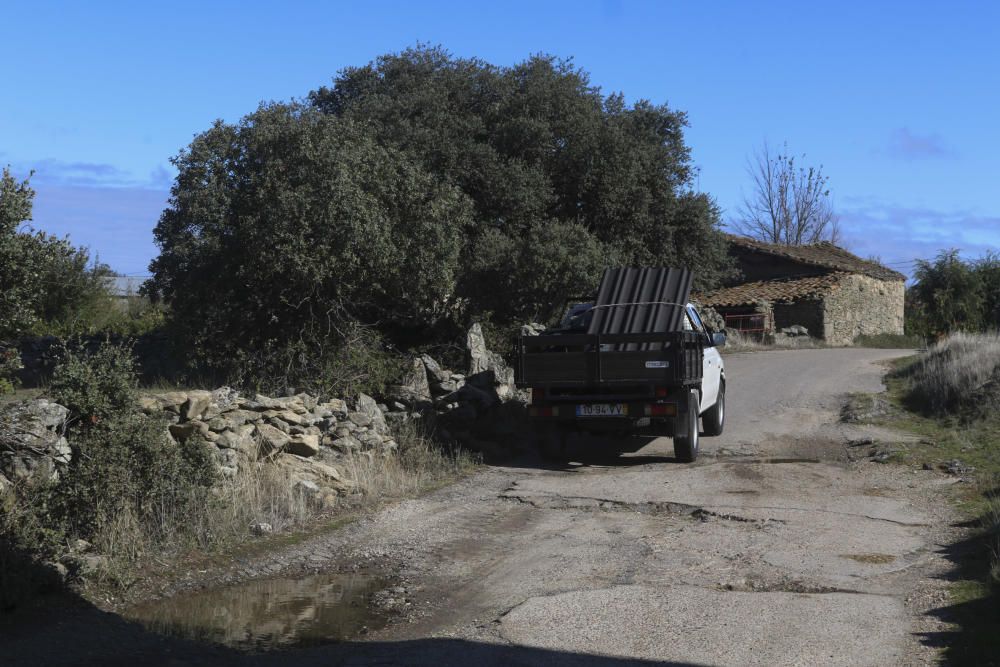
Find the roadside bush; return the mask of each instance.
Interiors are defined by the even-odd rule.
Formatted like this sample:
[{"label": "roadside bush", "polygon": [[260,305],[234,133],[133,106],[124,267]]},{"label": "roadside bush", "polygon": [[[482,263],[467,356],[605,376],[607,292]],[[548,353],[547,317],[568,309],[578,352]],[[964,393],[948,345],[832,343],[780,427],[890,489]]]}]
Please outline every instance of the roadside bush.
[{"label": "roadside bush", "polygon": [[523,237],[514,239],[494,229],[484,233],[472,248],[467,282],[464,286],[477,313],[487,313],[492,321],[500,325],[518,326],[526,321],[537,321],[549,319],[566,298],[588,296],[596,290],[604,268],[616,263],[611,249],[596,238],[581,224],[554,221],[532,226]]},{"label": "roadside bush", "polygon": [[262,350],[237,350],[228,367],[217,375],[218,379],[262,393],[280,393],[292,389],[319,396],[356,397],[359,393],[380,394],[386,386],[399,380],[403,373],[406,358],[391,348],[377,329],[349,320],[339,323],[335,329],[316,322],[305,324],[299,334],[289,340],[268,342]]},{"label": "roadside bush", "polygon": [[956,331],[979,332],[1000,329],[1000,255],[989,253],[976,260],[962,260],[957,250],[942,251],[933,261],[918,261],[914,273],[915,283],[907,290],[907,333],[928,337],[939,337]]},{"label": "roadside bush", "polygon": [[[168,437],[165,422],[139,412],[135,391],[136,381],[129,348],[105,344],[92,355],[80,350],[68,350],[57,367],[51,391],[53,398],[70,409],[71,421],[66,435],[73,453],[72,460],[55,481],[21,481],[8,490],[3,500],[6,506],[0,524],[0,560],[7,559],[29,578],[33,572],[51,572],[45,562],[58,560],[78,538],[88,541],[114,568],[126,566],[151,549],[174,547],[197,539],[191,518],[210,510],[216,501],[210,491],[216,473],[207,444],[193,439],[177,445]],[[0,597],[14,601],[31,591],[32,586],[20,587],[13,582],[1,581]]]},{"label": "roadside bush", "polygon": [[71,420],[84,420],[93,423],[135,413],[137,402],[137,381],[135,363],[130,347],[104,343],[92,355],[81,349],[66,348],[62,352],[62,359],[54,370],[49,392],[54,400],[70,410]]},{"label": "roadside bush", "polygon": [[975,334],[955,333],[931,346],[917,361],[904,367],[899,373],[907,380],[907,399],[913,407],[926,413],[942,416],[959,413],[969,416],[982,416],[1000,407],[1000,334]]},{"label": "roadside bush", "polygon": [[18,379],[17,374],[23,368],[18,349],[14,347],[0,350],[0,395],[11,393],[15,390],[18,385]]},{"label": "roadside bush", "polygon": [[67,535],[92,540],[99,551],[115,559],[130,560],[137,558],[147,549],[160,546],[190,532],[185,523],[190,516],[213,502],[208,490],[215,477],[208,444],[193,439],[177,444],[168,438],[164,424],[153,418],[133,411],[76,431],[71,438],[76,460],[65,480],[53,489],[53,509]]}]

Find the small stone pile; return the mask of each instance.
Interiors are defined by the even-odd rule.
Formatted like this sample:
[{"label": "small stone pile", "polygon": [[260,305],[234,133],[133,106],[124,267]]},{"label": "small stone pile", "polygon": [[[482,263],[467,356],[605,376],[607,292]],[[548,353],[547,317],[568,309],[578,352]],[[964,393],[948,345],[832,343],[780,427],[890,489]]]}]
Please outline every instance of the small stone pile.
[{"label": "small stone pile", "polygon": [[516,397],[513,369],[506,365],[501,356],[487,349],[480,325],[476,324],[468,332],[466,349],[468,364],[468,373],[461,374],[442,368],[430,355],[423,355],[413,360],[411,369],[402,385],[390,387],[388,394],[393,403],[387,416],[391,419],[405,419],[407,412],[423,414],[432,409],[440,416],[446,416],[453,420],[476,419],[484,411],[500,402]]}]

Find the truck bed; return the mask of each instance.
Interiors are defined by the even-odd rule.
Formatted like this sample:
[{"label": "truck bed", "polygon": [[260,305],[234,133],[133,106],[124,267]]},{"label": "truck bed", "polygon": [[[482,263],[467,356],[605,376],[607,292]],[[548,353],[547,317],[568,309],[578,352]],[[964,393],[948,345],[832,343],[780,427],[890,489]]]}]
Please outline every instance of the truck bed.
[{"label": "truck bed", "polygon": [[699,384],[701,380],[704,336],[691,330],[665,333],[623,333],[609,334],[559,333],[519,337],[517,379],[521,387],[601,387],[608,391],[633,385],[680,387]]}]

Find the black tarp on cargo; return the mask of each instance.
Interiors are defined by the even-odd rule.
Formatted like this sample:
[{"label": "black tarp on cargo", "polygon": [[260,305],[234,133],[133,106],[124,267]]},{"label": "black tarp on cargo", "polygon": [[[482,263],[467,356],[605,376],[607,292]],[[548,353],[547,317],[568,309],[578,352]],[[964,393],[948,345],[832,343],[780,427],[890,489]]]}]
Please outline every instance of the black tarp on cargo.
[{"label": "black tarp on cargo", "polygon": [[626,268],[605,269],[600,286],[587,333],[592,334],[617,334],[682,331],[684,311],[692,285],[693,275],[689,269],[663,268]]}]

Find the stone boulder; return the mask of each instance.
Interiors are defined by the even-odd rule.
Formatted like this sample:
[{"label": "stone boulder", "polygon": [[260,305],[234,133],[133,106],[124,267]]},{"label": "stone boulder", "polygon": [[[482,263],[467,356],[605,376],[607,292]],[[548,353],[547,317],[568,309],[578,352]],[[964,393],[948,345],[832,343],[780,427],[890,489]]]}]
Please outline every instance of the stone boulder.
[{"label": "stone boulder", "polygon": [[346,402],[340,399],[331,399],[325,402],[317,404],[317,409],[321,408],[331,416],[335,417],[338,420],[342,420],[347,418],[348,410]]},{"label": "stone boulder", "polygon": [[427,376],[431,382],[444,382],[448,380],[451,374],[442,368],[433,358],[426,354],[420,355],[420,360],[424,366]]},{"label": "stone boulder", "polygon": [[259,458],[269,458],[276,455],[282,451],[291,439],[291,437],[277,428],[268,424],[255,424],[255,435],[259,444],[258,453]]},{"label": "stone boulder", "polygon": [[71,462],[73,453],[62,432],[69,413],[65,407],[44,399],[36,399],[13,404],[0,411],[0,471],[7,480],[36,479],[55,481],[59,476],[59,469]]},{"label": "stone boulder", "polygon": [[547,328],[545,325],[538,323],[528,323],[521,326],[520,330],[521,336],[536,336],[541,334]]},{"label": "stone boulder", "polygon": [[[370,421],[369,426],[380,433],[388,433],[388,426],[383,413],[379,408],[377,402],[371,397],[361,392],[358,397],[356,408],[358,412],[368,417]],[[352,418],[355,424],[361,425]]]},{"label": "stone boulder", "polygon": [[201,418],[212,403],[212,392],[201,390],[187,392],[187,398],[180,408],[180,416],[185,420],[197,420]]},{"label": "stone boulder", "polygon": [[63,406],[46,399],[35,399],[24,402],[23,410],[24,414],[30,416],[30,419],[37,422],[47,429],[61,429],[64,425],[69,415],[69,410]]},{"label": "stone boulder", "polygon": [[432,399],[431,388],[427,367],[421,358],[414,358],[411,363],[411,367],[401,384],[391,387],[389,391],[390,398],[405,404],[415,406],[429,405]]},{"label": "stone boulder", "polygon": [[780,333],[790,337],[800,337],[809,335],[808,329],[801,325],[793,325],[781,329]]},{"label": "stone boulder", "polygon": [[291,454],[306,457],[310,457],[314,456],[319,452],[320,446],[320,439],[318,435],[308,434],[302,434],[298,435],[292,435],[289,441],[285,446],[285,451]]},{"label": "stone boulder", "polygon": [[176,414],[180,414],[182,405],[186,403],[188,399],[187,393],[182,391],[175,391],[158,394],[151,397],[159,407],[160,410],[170,412]]},{"label": "stone boulder", "polygon": [[174,424],[169,424],[168,429],[170,434],[176,441],[185,441],[192,438],[208,439],[210,431],[208,424],[197,420]]},{"label": "stone boulder", "polygon": [[480,326],[477,322],[469,329],[466,346],[468,365],[468,373],[467,382],[487,391],[493,390],[502,401],[513,397],[515,393],[513,369],[506,364],[501,356],[488,349]]}]

